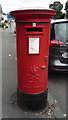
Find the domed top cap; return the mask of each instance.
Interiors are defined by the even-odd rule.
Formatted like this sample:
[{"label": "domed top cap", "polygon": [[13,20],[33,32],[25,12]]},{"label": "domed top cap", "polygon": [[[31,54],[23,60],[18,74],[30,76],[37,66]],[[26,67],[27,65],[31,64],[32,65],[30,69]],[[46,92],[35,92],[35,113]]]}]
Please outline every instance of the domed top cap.
[{"label": "domed top cap", "polygon": [[54,16],[55,14],[56,16],[56,11],[55,10],[45,9],[22,9],[20,10],[11,11],[10,14],[10,15],[16,19],[18,17],[22,17],[29,16],[27,17],[34,16],[38,16],[36,17],[40,16],[44,17],[44,16],[48,18],[50,18]]}]

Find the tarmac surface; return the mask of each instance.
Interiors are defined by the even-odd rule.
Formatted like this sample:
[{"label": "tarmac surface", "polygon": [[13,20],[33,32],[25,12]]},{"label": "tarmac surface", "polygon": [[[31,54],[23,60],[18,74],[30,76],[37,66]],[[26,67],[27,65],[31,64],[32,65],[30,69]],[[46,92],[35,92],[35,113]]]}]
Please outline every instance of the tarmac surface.
[{"label": "tarmac surface", "polygon": [[[2,118],[47,118],[52,117],[49,111],[47,115],[46,112],[46,108],[42,109],[44,110],[35,111],[31,111],[25,108],[23,108],[23,110],[19,108],[18,104],[17,106],[16,98],[17,82],[17,65],[16,48],[16,35],[14,35],[13,30],[9,28],[8,29],[2,30]],[[49,88],[48,101],[50,105],[55,104],[56,106],[54,107],[57,109],[53,109],[54,113],[54,117],[53,115],[54,119],[55,117],[60,118],[64,118],[64,114],[66,114],[66,79],[68,78],[64,77],[67,75],[60,74],[54,73],[56,74],[50,73],[49,76]],[[57,103],[59,105],[56,105]],[[49,113],[50,115],[50,116],[48,115]]]}]

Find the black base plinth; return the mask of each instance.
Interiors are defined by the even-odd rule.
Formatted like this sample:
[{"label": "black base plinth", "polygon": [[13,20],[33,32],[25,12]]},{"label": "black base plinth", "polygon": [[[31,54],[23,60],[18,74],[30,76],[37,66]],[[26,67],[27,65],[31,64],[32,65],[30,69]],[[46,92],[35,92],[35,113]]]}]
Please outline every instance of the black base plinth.
[{"label": "black base plinth", "polygon": [[45,107],[46,107],[47,103],[47,96],[48,90],[44,91],[40,93],[33,93],[33,94],[22,92],[18,89],[17,90],[17,102],[18,104],[21,108],[25,105],[30,109],[34,110],[41,109]]}]

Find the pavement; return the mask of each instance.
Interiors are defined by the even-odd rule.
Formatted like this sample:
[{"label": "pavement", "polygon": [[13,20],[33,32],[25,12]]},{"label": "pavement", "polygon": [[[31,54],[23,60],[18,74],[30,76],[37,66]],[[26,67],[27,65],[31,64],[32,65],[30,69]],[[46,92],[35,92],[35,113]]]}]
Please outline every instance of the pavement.
[{"label": "pavement", "polygon": [[55,101],[53,97],[50,93],[50,91],[48,91],[48,106],[41,110],[33,111],[23,108],[22,110],[17,104],[16,98],[17,92],[17,63],[16,50],[15,52],[16,46],[16,42],[15,38],[16,40],[16,35],[14,35],[13,30],[9,28],[8,29],[2,30],[2,118],[46,118],[44,119],[48,118],[52,118],[57,119],[61,118],[65,119],[66,115],[65,118],[61,111],[57,102],[58,101]]},{"label": "pavement", "polygon": [[0,118],[1,120],[2,112],[2,98],[1,100],[2,96],[2,31],[0,27]]}]

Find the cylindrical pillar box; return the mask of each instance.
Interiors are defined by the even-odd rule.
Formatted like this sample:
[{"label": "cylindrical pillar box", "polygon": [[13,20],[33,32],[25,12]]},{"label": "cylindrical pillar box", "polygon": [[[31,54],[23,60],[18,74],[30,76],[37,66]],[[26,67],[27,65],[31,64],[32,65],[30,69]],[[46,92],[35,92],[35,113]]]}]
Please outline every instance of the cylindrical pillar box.
[{"label": "cylindrical pillar box", "polygon": [[43,108],[47,103],[47,99],[48,81],[48,62],[49,48],[50,30],[50,18],[56,14],[57,13],[53,10],[43,9],[29,9],[25,10],[20,10],[12,11],[10,12],[11,16],[15,18],[16,20],[16,31],[17,49],[17,58],[18,76],[18,88],[17,86],[18,92],[17,90],[18,96],[18,103],[21,107],[23,103],[26,103],[28,107],[31,107],[32,109]]}]

